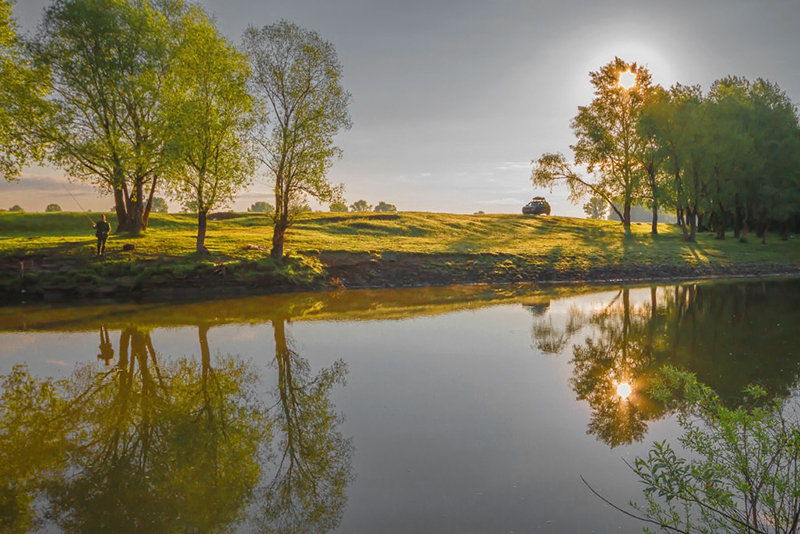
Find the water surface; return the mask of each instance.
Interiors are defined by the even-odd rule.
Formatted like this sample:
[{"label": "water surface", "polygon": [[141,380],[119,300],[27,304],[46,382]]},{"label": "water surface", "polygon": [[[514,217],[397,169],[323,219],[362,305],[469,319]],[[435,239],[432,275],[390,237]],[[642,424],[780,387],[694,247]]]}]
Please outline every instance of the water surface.
[{"label": "water surface", "polygon": [[[645,454],[652,440],[675,439],[679,430],[671,415],[645,395],[648,382],[664,363],[690,369],[734,405],[747,383],[760,383],[773,396],[791,396],[800,372],[798,341],[800,282],[727,282],[631,287],[502,288],[470,287],[298,294],[194,303],[129,304],[85,307],[11,307],[0,310],[0,524],[22,530],[67,531],[459,532],[640,532],[641,525],[604,505],[579,480],[581,474],[610,499],[622,504],[637,496],[641,488],[622,460]],[[632,391],[624,400],[618,393],[623,383]]]}]

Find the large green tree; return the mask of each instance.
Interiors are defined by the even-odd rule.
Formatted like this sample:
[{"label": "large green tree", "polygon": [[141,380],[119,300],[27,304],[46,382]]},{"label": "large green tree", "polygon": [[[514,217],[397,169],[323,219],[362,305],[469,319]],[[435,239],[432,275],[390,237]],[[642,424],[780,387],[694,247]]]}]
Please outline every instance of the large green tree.
[{"label": "large green tree", "polygon": [[334,137],[341,129],[350,127],[351,123],[348,111],[350,95],[341,84],[342,68],[333,45],[323,39],[315,32],[286,21],[261,28],[250,27],[245,31],[244,48],[250,58],[253,72],[251,87],[254,96],[261,103],[262,115],[255,137],[259,150],[259,158],[273,180],[275,196],[274,226],[271,255],[277,259],[282,259],[285,235],[293,220],[293,215],[296,207],[303,204],[308,196],[323,202],[329,202],[340,199],[342,189],[330,183],[326,176],[333,160],[342,153],[334,143]]},{"label": "large green tree", "polygon": [[169,63],[169,53],[175,33],[173,21],[182,9],[180,0],[165,0],[160,2],[117,0],[57,0],[46,12],[35,45],[37,61],[49,69],[52,80],[52,102],[56,115],[48,127],[40,132],[51,148],[51,160],[78,179],[88,181],[114,196],[118,230],[137,233],[146,227],[151,204],[157,185],[167,171],[166,165],[163,120],[163,84]]},{"label": "large green tree", "polygon": [[630,212],[632,204],[641,195],[640,188],[643,178],[643,163],[647,156],[637,129],[638,119],[648,95],[652,90],[650,73],[645,67],[616,58],[596,71],[589,73],[595,96],[589,105],[579,107],[578,112],[571,125],[578,141],[571,148],[574,153],[574,164],[585,167],[590,176],[584,176],[572,167],[562,154],[552,153],[542,155],[535,163],[531,179],[536,187],[551,187],[559,181],[564,181],[570,189],[570,197],[574,202],[587,194],[604,199],[622,221],[626,235],[630,235]]},{"label": "large green tree", "polygon": [[165,118],[169,152],[181,165],[175,172],[171,183],[174,193],[184,205],[196,207],[198,215],[197,252],[204,253],[208,211],[229,203],[248,182],[253,171],[253,160],[247,137],[251,122],[252,101],[247,89],[249,66],[246,58],[221,36],[205,13],[198,8],[192,8],[183,20],[181,40],[173,55],[165,97]]},{"label": "large green tree", "polygon": [[40,146],[33,135],[34,126],[42,120],[47,83],[46,73],[34,67],[26,56],[17,33],[17,27],[12,17],[12,0],[0,0],[0,177],[10,181],[17,179],[24,164],[32,158],[40,155]]}]

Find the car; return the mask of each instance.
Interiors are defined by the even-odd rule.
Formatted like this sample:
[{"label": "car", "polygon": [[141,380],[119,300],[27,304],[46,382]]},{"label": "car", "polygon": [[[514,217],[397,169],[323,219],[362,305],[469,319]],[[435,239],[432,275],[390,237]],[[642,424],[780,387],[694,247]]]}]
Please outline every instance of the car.
[{"label": "car", "polygon": [[535,197],[527,204],[522,208],[522,213],[526,215],[550,215],[551,209],[549,204],[544,197],[538,196]]}]

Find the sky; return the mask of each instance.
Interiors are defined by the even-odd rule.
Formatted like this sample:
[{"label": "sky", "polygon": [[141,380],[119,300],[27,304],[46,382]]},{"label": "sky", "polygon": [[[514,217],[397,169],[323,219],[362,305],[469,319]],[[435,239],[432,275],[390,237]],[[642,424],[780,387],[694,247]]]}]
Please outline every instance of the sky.
[{"label": "sky", "polygon": [[[568,202],[566,189],[536,190],[530,183],[531,162],[544,152],[560,151],[569,154],[574,138],[569,125],[579,106],[593,99],[588,73],[617,57],[647,65],[658,85],[699,84],[706,90],[714,80],[729,75],[765,78],[777,83],[795,103],[800,103],[800,0],[672,0],[650,1],[396,0],[200,0],[200,4],[215,17],[219,30],[237,45],[247,25],[264,26],[285,19],[316,31],[335,46],[344,70],[343,84],[351,94],[352,129],[339,134],[336,140],[344,155],[329,172],[330,181],[344,184],[346,201],[390,202],[403,211],[517,213],[531,197],[542,194],[551,202],[553,215],[584,216],[581,207]],[[26,168],[19,183],[0,182],[0,208],[19,204],[28,211],[40,211],[53,201],[68,211],[110,209],[113,198],[100,196],[92,185],[72,182],[57,168]],[[33,31],[50,0],[16,0],[14,14],[23,31]],[[241,212],[258,199],[270,201],[269,177],[260,172],[247,192],[240,194],[232,207]],[[180,207],[170,200],[171,211]]]}]

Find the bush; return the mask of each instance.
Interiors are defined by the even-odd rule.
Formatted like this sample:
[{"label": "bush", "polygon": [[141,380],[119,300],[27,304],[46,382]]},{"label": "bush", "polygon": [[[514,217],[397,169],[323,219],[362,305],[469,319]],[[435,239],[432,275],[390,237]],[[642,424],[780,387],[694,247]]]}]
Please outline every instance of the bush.
[{"label": "bush", "polygon": [[344,213],[348,212],[348,207],[346,203],[342,201],[338,201],[330,204],[329,208],[330,212],[344,212]]},{"label": "bush", "polygon": [[156,213],[168,213],[168,205],[164,198],[158,197],[154,197],[151,208],[151,212]]},{"label": "bush", "polygon": [[768,400],[763,389],[753,386],[747,388],[745,405],[732,409],[725,407],[714,391],[698,382],[693,374],[666,367],[659,375],[652,391],[653,396],[676,410],[683,434],[679,440],[683,450],[679,453],[667,442],[655,443],[646,458],[637,458],[631,467],[644,485],[645,505],[631,503],[641,519],[660,526],[663,531],[696,532],[796,532],[800,508],[800,421],[796,411],[789,411],[781,402]]},{"label": "bush", "polygon": [[259,201],[254,203],[249,207],[247,211],[251,213],[265,213],[270,214],[274,212],[274,208],[269,202]]},{"label": "bush", "polygon": [[21,206],[17,205],[15,205],[8,209],[9,212],[15,212],[22,213],[25,211],[24,210]]},{"label": "bush", "polygon": [[355,202],[350,206],[350,211],[357,212],[367,212],[372,211],[372,207],[366,201],[362,199]]},{"label": "bush", "polygon": [[45,209],[45,212],[61,212],[62,208],[58,204],[52,203],[53,204],[48,204]]},{"label": "bush", "polygon": [[380,201],[379,203],[374,209],[375,212],[396,212],[397,210],[396,206],[395,205],[386,203],[387,202]]}]

